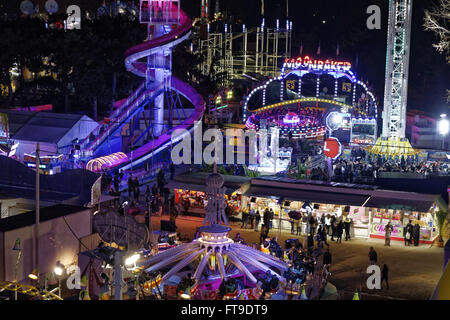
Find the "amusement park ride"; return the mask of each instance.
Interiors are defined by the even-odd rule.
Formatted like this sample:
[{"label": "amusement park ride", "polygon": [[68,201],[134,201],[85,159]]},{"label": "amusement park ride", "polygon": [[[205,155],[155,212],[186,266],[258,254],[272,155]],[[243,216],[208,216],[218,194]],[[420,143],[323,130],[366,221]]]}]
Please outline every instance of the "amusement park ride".
[{"label": "amusement park ride", "polygon": [[[140,271],[150,273],[164,269],[164,274],[161,279],[161,283],[170,283],[172,278],[177,275],[180,277],[189,273],[193,275],[193,282],[182,295],[190,299],[191,294],[194,299],[216,299],[219,297],[211,293],[217,293],[220,284],[230,278],[237,279],[241,282],[240,292],[257,299],[262,292],[257,284],[260,278],[266,275],[277,278],[282,284],[285,280],[284,275],[289,266],[283,261],[271,255],[252,248],[244,244],[236,243],[227,236],[230,230],[224,209],[224,178],[216,172],[207,177],[206,182],[208,189],[208,204],[203,225],[199,229],[201,237],[192,241],[147,258],[142,259],[137,264]],[[237,298],[231,295],[230,299]]]},{"label": "amusement park ride", "polygon": [[[140,0],[140,22],[148,25],[148,38],[145,42],[130,49],[125,54],[125,63],[127,70],[145,79],[141,86],[115,110],[108,120],[101,123],[92,135],[94,139],[87,138],[82,143],[82,154],[84,159],[92,159],[87,164],[88,170],[97,171],[111,167],[126,169],[137,166],[148,160],[163,156],[164,151],[169,149],[173,144],[182,139],[181,135],[172,141],[171,134],[178,129],[192,130],[195,122],[202,118],[205,107],[205,103],[202,97],[190,86],[172,75],[171,53],[174,47],[189,37],[192,22],[180,8],[180,2],[176,0]],[[135,150],[131,147],[127,154],[122,153],[107,157],[121,147],[121,130],[125,125],[130,124],[131,137],[141,116],[145,116],[146,107],[150,109],[151,113],[150,126],[131,141],[134,146],[139,145],[146,135],[151,132],[152,140],[145,142]],[[179,95],[183,96],[194,105],[194,110],[189,116],[184,109]],[[164,99],[169,109],[169,119],[165,122],[164,115]],[[173,113],[178,115],[178,125],[173,125]]]},{"label": "amusement park ride", "polygon": [[412,148],[409,142],[405,137],[409,67],[412,14],[412,0],[390,0],[389,5],[386,69],[382,136],[378,139],[376,144],[369,151],[373,153],[387,155],[405,155],[415,154],[418,152]]},{"label": "amusement park ride", "polygon": [[[273,78],[251,91],[244,102],[244,118],[247,128],[252,128],[258,130],[271,125],[280,126],[281,134],[286,136],[290,135],[294,138],[314,138],[323,137],[326,132],[325,121],[326,115],[338,112],[341,116],[339,126],[335,130],[345,126],[350,127],[350,122],[360,121],[362,125],[370,125],[375,127],[372,131],[376,134],[376,123],[377,113],[375,96],[363,82],[357,79],[351,68],[351,62],[314,59],[306,56],[292,59],[286,59],[279,77]],[[355,142],[350,140],[350,129],[349,135],[346,142]],[[335,88],[329,92],[328,87]]]}]

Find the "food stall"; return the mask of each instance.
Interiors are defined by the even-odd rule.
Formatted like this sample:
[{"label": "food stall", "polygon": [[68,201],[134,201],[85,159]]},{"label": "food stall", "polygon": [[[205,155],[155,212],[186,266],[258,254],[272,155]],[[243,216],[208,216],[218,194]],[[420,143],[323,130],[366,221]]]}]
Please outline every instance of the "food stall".
[{"label": "food stall", "polygon": [[375,238],[384,239],[385,235],[385,225],[390,221],[393,227],[391,238],[393,240],[404,241],[403,228],[411,221],[412,225],[420,224],[420,243],[426,243],[431,244],[438,235],[437,223],[435,213],[437,210],[436,205],[428,211],[430,212],[423,212],[402,210],[382,209],[372,209],[371,212],[370,237]]}]

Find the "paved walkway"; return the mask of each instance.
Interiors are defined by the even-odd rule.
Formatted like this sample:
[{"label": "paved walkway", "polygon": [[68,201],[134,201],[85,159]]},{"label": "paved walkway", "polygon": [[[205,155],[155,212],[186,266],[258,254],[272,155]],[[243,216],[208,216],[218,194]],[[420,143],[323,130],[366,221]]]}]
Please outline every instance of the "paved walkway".
[{"label": "paved walkway", "polygon": [[[363,292],[361,298],[366,300],[373,299],[429,299],[441,275],[443,262],[443,249],[435,246],[425,245],[405,247],[402,242],[392,241],[391,247],[384,247],[384,240],[372,239],[353,239],[337,244],[329,240],[333,261],[331,268],[331,281],[343,295],[344,299],[351,299],[353,291]],[[381,267],[385,262],[389,268],[389,279],[390,289],[370,290],[366,289],[366,280],[368,276],[365,272],[369,264],[368,255],[370,246],[374,247],[378,254],[378,263]],[[178,231],[183,238],[193,238],[196,228],[202,225],[203,218],[185,216],[179,216],[176,221]],[[233,238],[238,231],[248,244],[259,242],[259,233],[249,229],[240,229],[240,223],[231,223],[232,230],[229,237]],[[269,236],[277,236],[280,244],[284,247],[285,239],[297,238],[285,229],[281,232],[271,229]],[[159,230],[161,218],[152,216],[152,230]],[[137,216],[138,220],[143,222],[143,217]],[[168,216],[164,214],[163,219],[168,221]],[[299,237],[302,242],[304,237]]]}]

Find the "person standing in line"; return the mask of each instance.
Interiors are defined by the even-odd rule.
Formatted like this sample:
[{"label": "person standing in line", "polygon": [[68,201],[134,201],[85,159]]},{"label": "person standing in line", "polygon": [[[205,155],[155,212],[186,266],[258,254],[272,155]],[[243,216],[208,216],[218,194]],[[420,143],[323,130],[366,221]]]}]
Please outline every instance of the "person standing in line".
[{"label": "person standing in line", "polygon": [[393,230],[393,228],[390,221],[389,221],[387,225],[385,227],[385,246],[390,246],[391,236],[391,234]]},{"label": "person standing in line", "polygon": [[370,265],[376,265],[377,261],[377,252],[373,249],[375,248],[371,247],[370,248],[369,255],[368,253]]},{"label": "person standing in line", "polygon": [[388,275],[388,271],[389,271],[387,266],[385,263],[381,272],[381,281],[380,285],[382,286],[383,281],[387,282],[386,283],[387,288],[389,291]]},{"label": "person standing in line", "polygon": [[258,229],[260,222],[261,218],[259,210],[256,210],[255,217],[255,229],[254,229],[257,233]]}]

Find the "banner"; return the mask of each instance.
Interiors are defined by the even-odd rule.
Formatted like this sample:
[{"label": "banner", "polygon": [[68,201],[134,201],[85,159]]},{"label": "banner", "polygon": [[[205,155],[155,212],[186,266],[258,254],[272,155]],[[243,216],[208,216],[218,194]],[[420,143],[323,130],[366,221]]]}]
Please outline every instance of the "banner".
[{"label": "banner", "polygon": [[[385,224],[383,224],[373,223],[371,229],[371,234],[385,236]],[[391,237],[397,237],[402,238],[403,236],[403,226],[393,226],[393,230],[391,234]]]},{"label": "banner", "polygon": [[100,176],[93,185],[91,191],[91,204],[92,206],[97,204],[100,203],[101,199],[101,181],[102,177]]}]

